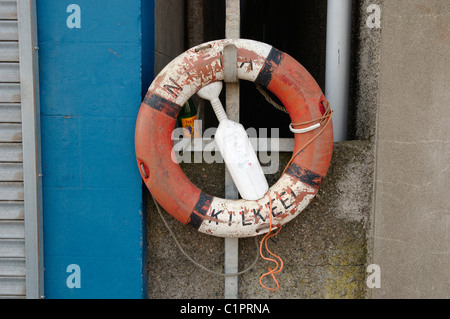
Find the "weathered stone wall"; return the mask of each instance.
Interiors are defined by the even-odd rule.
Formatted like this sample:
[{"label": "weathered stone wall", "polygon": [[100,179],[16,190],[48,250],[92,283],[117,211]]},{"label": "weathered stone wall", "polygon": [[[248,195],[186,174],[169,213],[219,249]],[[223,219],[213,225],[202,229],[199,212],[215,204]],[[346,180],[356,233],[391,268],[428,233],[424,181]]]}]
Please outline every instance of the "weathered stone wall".
[{"label": "weathered stone wall", "polygon": [[[365,298],[365,284],[367,245],[367,234],[370,223],[373,171],[373,155],[370,143],[363,141],[350,141],[335,144],[330,170],[315,199],[298,217],[283,227],[279,235],[269,242],[270,249],[284,259],[284,269],[278,276],[281,287],[276,293],[270,293],[259,285],[259,277],[267,271],[268,264],[261,259],[252,270],[239,277],[239,298]],[[181,253],[170,234],[165,227],[150,198],[148,209],[149,221],[149,298],[223,298],[224,281],[222,277],[206,272],[193,264]],[[223,239],[202,234],[182,225],[164,212],[165,218],[188,254],[201,264],[215,271],[223,272],[224,246]],[[183,169],[192,182],[208,193],[224,197],[224,164],[183,164]],[[257,252],[255,247],[254,238],[240,240],[240,251],[239,256],[240,270],[246,269],[253,261]],[[280,157],[280,166],[284,167],[291,155],[284,153]],[[280,173],[268,177],[269,183],[274,183],[278,178]]]}]

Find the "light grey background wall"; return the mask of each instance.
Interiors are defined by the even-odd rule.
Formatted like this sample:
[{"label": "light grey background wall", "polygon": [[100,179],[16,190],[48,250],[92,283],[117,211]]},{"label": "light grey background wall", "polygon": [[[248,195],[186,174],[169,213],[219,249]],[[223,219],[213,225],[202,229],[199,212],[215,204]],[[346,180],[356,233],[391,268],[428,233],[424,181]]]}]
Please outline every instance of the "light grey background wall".
[{"label": "light grey background wall", "polygon": [[450,298],[450,260],[449,256],[450,236],[449,230],[450,222],[449,208],[450,204],[450,106],[450,6],[447,0],[387,0],[383,3],[378,113],[374,231],[374,251],[373,262],[381,266],[381,288],[373,290],[373,297],[380,298]]}]

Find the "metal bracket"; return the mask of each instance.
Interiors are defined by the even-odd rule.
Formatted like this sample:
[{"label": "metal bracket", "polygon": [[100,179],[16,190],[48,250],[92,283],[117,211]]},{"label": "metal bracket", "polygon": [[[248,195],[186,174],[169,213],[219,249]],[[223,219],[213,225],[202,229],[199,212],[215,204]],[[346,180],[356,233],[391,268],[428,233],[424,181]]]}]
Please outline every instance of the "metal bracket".
[{"label": "metal bracket", "polygon": [[237,47],[233,44],[229,44],[224,47],[223,51],[223,55],[224,77],[224,81],[227,83],[237,83],[238,81],[237,57]]}]

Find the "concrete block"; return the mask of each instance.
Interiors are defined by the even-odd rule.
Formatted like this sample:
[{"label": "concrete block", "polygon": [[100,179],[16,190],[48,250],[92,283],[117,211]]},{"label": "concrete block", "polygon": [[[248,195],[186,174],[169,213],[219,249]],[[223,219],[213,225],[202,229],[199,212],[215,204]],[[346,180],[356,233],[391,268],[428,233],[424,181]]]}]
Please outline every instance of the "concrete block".
[{"label": "concrete block", "polygon": [[450,204],[448,195],[449,175],[448,165],[450,152],[448,106],[449,93],[448,85],[450,57],[448,35],[450,10],[446,1],[403,1],[385,1],[383,5],[383,29],[381,45],[382,59],[380,63],[379,94],[380,101],[379,108],[376,164],[376,182],[373,262],[380,265],[382,277],[381,287],[373,292],[374,298],[448,298],[450,294],[448,284],[450,263],[448,258],[449,238],[449,220],[448,208]]},{"label": "concrete block", "polygon": [[[280,234],[269,242],[270,249],[284,259],[285,269],[277,276],[281,287],[276,293],[271,293],[259,285],[259,277],[267,271],[268,264],[260,258],[255,267],[250,271],[239,277],[239,298],[364,298],[366,293],[365,284],[365,275],[367,252],[367,235],[370,224],[371,201],[373,173],[373,152],[370,142],[352,141],[335,144],[332,162],[329,172],[315,199],[300,215],[283,227]],[[152,199],[148,197],[148,230],[149,254],[148,275],[149,281],[148,294],[150,298],[223,298],[224,281],[222,277],[208,273],[192,264],[178,249],[155,209]],[[167,221],[188,253],[201,264],[216,271],[223,272],[224,239],[198,233],[189,227],[182,225],[164,212]],[[224,164],[184,164],[182,168],[193,183],[210,194],[223,197],[224,189]],[[257,252],[253,238],[239,240],[239,269],[243,270],[252,264]],[[280,173],[266,176],[270,185],[276,181],[291,155],[283,152],[280,156]]]}]

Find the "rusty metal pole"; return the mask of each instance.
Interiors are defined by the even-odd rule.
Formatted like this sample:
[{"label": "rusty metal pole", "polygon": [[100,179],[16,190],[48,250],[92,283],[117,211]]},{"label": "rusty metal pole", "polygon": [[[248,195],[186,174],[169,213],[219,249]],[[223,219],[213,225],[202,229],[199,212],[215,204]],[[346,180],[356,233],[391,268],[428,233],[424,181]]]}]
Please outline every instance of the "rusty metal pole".
[{"label": "rusty metal pole", "polygon": [[[187,26],[188,38],[187,36],[188,47],[191,48],[204,42],[204,21],[203,16],[204,0],[187,0]],[[197,118],[200,122],[204,120],[204,115],[205,101],[197,97],[197,94],[191,97],[196,107],[198,116]]]},{"label": "rusty metal pole", "polygon": [[[225,34],[226,38],[240,38],[240,0],[226,0],[226,11]],[[228,74],[227,78],[226,89],[226,109],[228,118],[239,123],[239,83],[237,79],[233,81],[232,77]],[[225,238],[225,273],[238,273],[238,238]],[[224,299],[238,299],[238,276],[232,277],[225,277]],[[226,168],[225,179],[225,197],[231,199],[238,199],[238,192],[234,183],[228,170]],[[224,53],[224,64],[226,65],[226,60],[233,61],[233,49],[232,47]],[[233,66],[228,73],[232,73]],[[234,69],[236,69],[236,63],[234,63]]]}]

